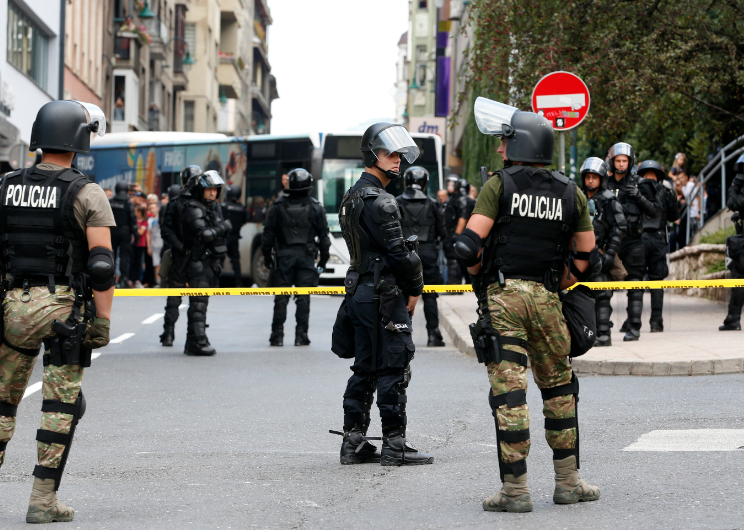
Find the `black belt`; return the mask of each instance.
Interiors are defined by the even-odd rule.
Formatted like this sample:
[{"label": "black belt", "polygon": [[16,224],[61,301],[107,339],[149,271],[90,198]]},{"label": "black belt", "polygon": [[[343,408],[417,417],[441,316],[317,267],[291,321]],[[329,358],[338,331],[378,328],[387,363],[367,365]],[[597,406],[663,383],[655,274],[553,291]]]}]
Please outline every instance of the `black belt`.
[{"label": "black belt", "polygon": [[[374,273],[368,272],[360,276],[357,285],[360,286],[374,286]],[[395,280],[393,276],[389,274],[380,275],[382,279],[392,280],[395,284]]]},{"label": "black belt", "polygon": [[653,234],[655,235],[666,236],[666,232],[665,230],[657,229],[644,229],[644,233]]}]

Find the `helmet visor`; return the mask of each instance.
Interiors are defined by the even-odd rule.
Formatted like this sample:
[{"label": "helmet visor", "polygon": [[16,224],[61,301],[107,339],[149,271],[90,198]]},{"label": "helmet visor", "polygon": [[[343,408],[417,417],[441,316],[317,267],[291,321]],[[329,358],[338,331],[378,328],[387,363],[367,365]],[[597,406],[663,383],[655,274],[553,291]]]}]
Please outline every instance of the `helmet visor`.
[{"label": "helmet visor", "polygon": [[634,159],[634,151],[632,146],[627,143],[622,142],[616,144],[612,146],[609,152],[609,158],[615,158],[616,156],[623,155],[627,156],[630,159]]},{"label": "helmet visor", "polygon": [[404,157],[410,165],[419,157],[420,150],[408,132],[403,126],[398,125],[394,125],[385,129],[372,139],[370,143],[369,148],[379,161],[389,156],[393,153],[398,153]]},{"label": "helmet visor", "polygon": [[224,187],[225,182],[216,170],[211,170],[203,173],[200,178],[199,183],[204,189],[217,187],[220,188]]},{"label": "helmet visor", "polygon": [[96,134],[100,137],[104,136],[106,129],[106,119],[102,110],[97,106],[93,104],[79,101],[73,101],[85,109],[89,118],[89,125],[97,124]]},{"label": "helmet visor", "polygon": [[607,167],[604,162],[599,158],[595,157],[591,157],[586,159],[581,168],[580,172],[582,175],[589,172],[598,174],[602,177],[605,177],[607,174]]},{"label": "helmet visor", "polygon": [[476,122],[479,129],[483,134],[498,136],[504,136],[503,126],[511,124],[511,117],[520,109],[482,97],[478,97],[475,102],[474,107],[474,113]]}]

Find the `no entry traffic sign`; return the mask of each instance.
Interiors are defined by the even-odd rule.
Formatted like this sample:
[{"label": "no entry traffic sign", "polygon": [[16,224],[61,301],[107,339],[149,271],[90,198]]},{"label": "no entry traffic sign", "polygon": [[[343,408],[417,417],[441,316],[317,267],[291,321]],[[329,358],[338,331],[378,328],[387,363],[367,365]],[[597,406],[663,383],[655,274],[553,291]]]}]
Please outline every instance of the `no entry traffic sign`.
[{"label": "no entry traffic sign", "polygon": [[552,122],[554,130],[563,131],[575,128],[585,119],[590,107],[590,95],[586,84],[577,76],[571,73],[563,71],[557,71],[549,74],[540,79],[533,90],[532,99],[532,105],[533,111],[544,116]]}]

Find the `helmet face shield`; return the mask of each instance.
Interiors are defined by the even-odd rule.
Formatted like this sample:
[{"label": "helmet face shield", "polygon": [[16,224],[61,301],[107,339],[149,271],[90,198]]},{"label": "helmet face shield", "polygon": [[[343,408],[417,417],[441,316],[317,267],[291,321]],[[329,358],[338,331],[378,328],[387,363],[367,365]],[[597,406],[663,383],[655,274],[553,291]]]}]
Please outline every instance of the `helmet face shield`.
[{"label": "helmet face shield", "polygon": [[88,115],[88,122],[91,132],[95,132],[100,137],[104,136],[106,129],[106,119],[102,110],[97,106],[93,104],[75,100],[74,102],[84,108]]},{"label": "helmet face shield", "polygon": [[225,182],[222,178],[217,171],[211,170],[203,173],[199,178],[198,183],[203,189],[214,188],[218,188],[217,196],[218,200],[221,197]]},{"label": "helmet face shield", "polygon": [[475,102],[474,107],[474,114],[477,125],[482,134],[500,136],[505,136],[504,126],[510,126],[512,116],[520,109],[482,97],[478,97]]},{"label": "helmet face shield", "polygon": [[587,158],[581,167],[580,173],[583,175],[590,172],[598,174],[601,178],[605,178],[607,175],[607,167],[605,163],[599,158],[595,157]]},{"label": "helmet face shield", "polygon": [[611,147],[608,155],[610,159],[612,159],[619,155],[625,155],[631,160],[635,160],[635,155],[633,147],[627,143],[622,142],[616,144]]},{"label": "helmet face shield", "polygon": [[378,160],[382,160],[390,156],[394,153],[398,153],[404,157],[410,165],[419,157],[420,150],[408,132],[403,126],[398,125],[394,125],[383,130],[372,139],[368,147]]}]

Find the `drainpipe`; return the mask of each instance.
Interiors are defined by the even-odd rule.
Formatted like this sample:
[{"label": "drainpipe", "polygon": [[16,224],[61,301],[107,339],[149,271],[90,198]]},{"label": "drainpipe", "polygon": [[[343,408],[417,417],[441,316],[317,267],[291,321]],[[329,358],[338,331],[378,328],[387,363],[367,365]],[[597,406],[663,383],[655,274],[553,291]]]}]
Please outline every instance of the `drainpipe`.
[{"label": "drainpipe", "polygon": [[61,7],[60,12],[60,27],[58,40],[59,44],[59,68],[58,91],[58,99],[64,99],[64,61],[65,53],[64,49],[65,47],[66,5],[67,0],[60,0]]}]

